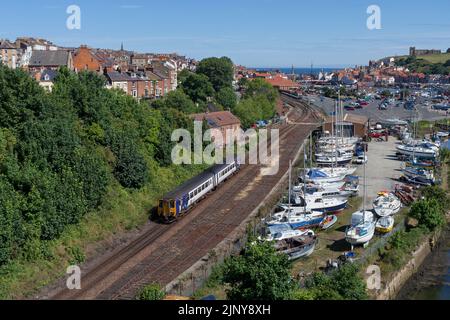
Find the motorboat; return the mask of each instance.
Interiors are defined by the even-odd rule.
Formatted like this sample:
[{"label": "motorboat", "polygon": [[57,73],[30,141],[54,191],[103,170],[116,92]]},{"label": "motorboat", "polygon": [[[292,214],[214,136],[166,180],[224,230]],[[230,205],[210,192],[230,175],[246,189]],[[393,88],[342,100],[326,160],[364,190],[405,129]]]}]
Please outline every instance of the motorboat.
[{"label": "motorboat", "polygon": [[275,248],[278,252],[283,253],[287,255],[289,260],[293,260],[298,259],[302,257],[306,257],[312,254],[318,241],[317,237],[314,235],[304,235],[299,237],[291,238],[280,241],[275,244]]},{"label": "motorboat", "polygon": [[382,233],[388,233],[392,231],[393,229],[395,220],[394,219],[392,216],[385,216],[378,219],[378,220],[376,224],[376,231]]},{"label": "motorboat", "polygon": [[304,186],[304,188],[297,191],[293,191],[296,193],[300,196],[313,197],[318,198],[316,197],[327,198],[346,198],[351,196],[352,192],[351,191],[347,191],[344,187],[338,188],[334,187],[334,188],[329,187],[325,188],[319,185],[317,186]]},{"label": "motorboat", "polygon": [[432,149],[419,146],[405,145],[398,145],[396,148],[399,154],[408,156],[417,157],[425,159],[436,159],[438,152]]},{"label": "motorboat", "polygon": [[287,209],[290,207],[299,208],[305,208],[306,212],[310,211],[314,211],[326,213],[332,213],[339,212],[343,210],[347,207],[348,201],[346,198],[325,198],[318,196],[308,196],[304,197],[297,194],[292,194],[290,204],[280,204],[280,207]]},{"label": "motorboat", "polygon": [[404,174],[409,177],[414,177],[418,176],[422,177],[431,181],[433,181],[435,180],[434,173],[430,170],[425,169],[423,168],[413,167],[407,166],[403,171]]},{"label": "motorboat", "polygon": [[395,214],[401,209],[402,205],[401,201],[393,194],[391,193],[383,193],[374,200],[373,204],[373,208],[375,212],[378,216],[383,217],[390,216]]},{"label": "motorboat", "polygon": [[335,174],[352,175],[357,169],[357,168],[353,166],[348,166],[350,167],[344,167],[326,168],[315,168],[311,170],[319,170],[327,174]]}]

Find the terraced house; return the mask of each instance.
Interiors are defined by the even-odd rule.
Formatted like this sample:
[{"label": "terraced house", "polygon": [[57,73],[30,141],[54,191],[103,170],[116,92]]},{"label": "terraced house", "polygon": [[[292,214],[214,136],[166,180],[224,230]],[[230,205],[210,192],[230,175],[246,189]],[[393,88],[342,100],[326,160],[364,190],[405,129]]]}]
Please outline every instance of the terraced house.
[{"label": "terraced house", "polygon": [[7,40],[1,40],[0,38],[0,62],[5,65],[13,69],[15,69],[18,65],[18,51],[16,47],[12,43]]}]

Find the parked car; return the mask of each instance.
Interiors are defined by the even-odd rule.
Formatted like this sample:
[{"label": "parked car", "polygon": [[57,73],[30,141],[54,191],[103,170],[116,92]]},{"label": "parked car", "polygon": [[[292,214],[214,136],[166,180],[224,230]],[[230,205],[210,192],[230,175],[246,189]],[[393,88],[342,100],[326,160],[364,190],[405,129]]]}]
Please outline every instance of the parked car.
[{"label": "parked car", "polygon": [[344,109],[348,111],[354,111],[355,109],[356,108],[350,105],[346,105],[345,107],[344,105]]},{"label": "parked car", "polygon": [[364,164],[368,162],[368,158],[367,155],[361,155],[357,157],[355,161],[356,164]]}]

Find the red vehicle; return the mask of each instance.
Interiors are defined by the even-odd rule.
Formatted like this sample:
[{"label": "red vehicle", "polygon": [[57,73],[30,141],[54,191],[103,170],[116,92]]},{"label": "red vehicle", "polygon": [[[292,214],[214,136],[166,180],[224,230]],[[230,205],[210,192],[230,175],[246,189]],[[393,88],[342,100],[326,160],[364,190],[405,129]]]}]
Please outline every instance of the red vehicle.
[{"label": "red vehicle", "polygon": [[347,106],[344,106],[344,109],[348,111],[354,111],[355,109],[355,107],[349,105],[345,105]]},{"label": "red vehicle", "polygon": [[374,139],[384,137],[384,133],[383,132],[373,131],[369,133],[369,137],[372,138],[376,138]]},{"label": "red vehicle", "polygon": [[366,101],[361,101],[358,103],[362,106],[366,106],[370,104]]}]

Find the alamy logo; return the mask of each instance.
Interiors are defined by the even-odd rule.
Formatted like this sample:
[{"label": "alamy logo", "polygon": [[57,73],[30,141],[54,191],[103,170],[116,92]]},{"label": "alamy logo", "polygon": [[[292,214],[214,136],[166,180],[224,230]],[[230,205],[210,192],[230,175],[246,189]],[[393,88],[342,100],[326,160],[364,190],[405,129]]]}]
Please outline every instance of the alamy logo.
[{"label": "alamy logo", "polygon": [[377,290],[381,289],[381,271],[379,266],[375,265],[370,265],[366,270],[366,275],[368,275],[367,282],[366,282],[368,290]]},{"label": "alamy logo", "polygon": [[[194,121],[194,136],[192,139],[191,132],[185,129],[177,129],[173,131],[171,138],[171,142],[177,142],[173,148],[171,155],[172,163],[177,165],[186,164],[221,164],[225,163],[230,164],[236,160],[241,164],[262,164],[261,175],[276,175],[279,169],[279,129],[262,129],[258,130],[250,129],[244,132],[242,129],[228,129],[223,131],[219,129],[209,129],[203,132],[203,123],[200,121]],[[270,156],[268,151],[269,147],[269,130],[270,132]],[[204,148],[205,143],[210,143]]]},{"label": "alamy logo", "polygon": [[79,266],[73,265],[74,266],[69,266],[66,271],[66,273],[70,275],[66,281],[66,285],[69,290],[80,290],[81,288],[81,270]]},{"label": "alamy logo", "polygon": [[367,9],[367,14],[371,15],[367,18],[367,28],[370,30],[379,30],[382,28],[381,25],[381,8],[377,5],[370,5]]},{"label": "alamy logo", "polygon": [[66,12],[70,16],[67,18],[66,25],[67,29],[72,30],[80,30],[81,28],[81,10],[79,6],[75,5],[70,5],[69,7],[68,5]]}]

